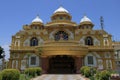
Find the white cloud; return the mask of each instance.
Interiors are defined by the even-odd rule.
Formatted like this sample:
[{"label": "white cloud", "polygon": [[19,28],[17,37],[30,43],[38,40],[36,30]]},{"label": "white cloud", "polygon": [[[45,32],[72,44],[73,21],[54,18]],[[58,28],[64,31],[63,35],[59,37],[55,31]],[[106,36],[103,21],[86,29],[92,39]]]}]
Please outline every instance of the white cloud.
[{"label": "white cloud", "polygon": [[5,59],[8,60],[10,56],[9,48],[10,50],[9,45],[10,44],[5,44],[3,45],[2,46],[3,50],[4,48],[5,55]]}]

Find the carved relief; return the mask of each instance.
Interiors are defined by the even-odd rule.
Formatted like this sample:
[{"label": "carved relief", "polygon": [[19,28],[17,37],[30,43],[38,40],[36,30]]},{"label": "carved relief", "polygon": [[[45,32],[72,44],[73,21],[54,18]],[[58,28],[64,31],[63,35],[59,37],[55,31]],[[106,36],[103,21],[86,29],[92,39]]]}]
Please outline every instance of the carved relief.
[{"label": "carved relief", "polygon": [[39,39],[39,43],[37,44],[41,45],[45,42],[44,41],[41,37],[37,38]]},{"label": "carved relief", "polygon": [[49,39],[51,40],[54,40],[54,33],[58,30],[56,30],[52,31],[49,35]]},{"label": "carved relief", "polygon": [[111,58],[111,54],[108,52],[105,53],[105,58]]},{"label": "carved relief", "polygon": [[27,66],[27,61],[25,60],[21,60],[21,70],[25,70]]},{"label": "carved relief", "polygon": [[70,30],[66,29],[66,30],[69,34],[69,39],[72,39],[73,41],[74,37],[74,32],[73,34]]},{"label": "carved relief", "polygon": [[14,46],[20,46],[20,40],[15,40]]},{"label": "carved relief", "polygon": [[112,69],[112,64],[111,60],[106,60],[106,68],[108,69]]},{"label": "carved relief", "polygon": [[80,46],[81,45],[85,45],[85,36],[83,36],[79,41]]},{"label": "carved relief", "polygon": [[17,69],[18,67],[18,61],[17,60],[13,60],[12,63],[12,68],[13,68]]},{"label": "carved relief", "polygon": [[30,39],[29,38],[25,40],[23,44],[23,46],[29,46],[30,44]]},{"label": "carved relief", "polygon": [[109,46],[109,43],[108,38],[104,38],[104,46]]},{"label": "carved relief", "polygon": [[100,41],[98,39],[94,38],[94,45],[96,46],[100,46]]},{"label": "carved relief", "polygon": [[98,59],[98,69],[103,69],[103,60],[102,59]]}]

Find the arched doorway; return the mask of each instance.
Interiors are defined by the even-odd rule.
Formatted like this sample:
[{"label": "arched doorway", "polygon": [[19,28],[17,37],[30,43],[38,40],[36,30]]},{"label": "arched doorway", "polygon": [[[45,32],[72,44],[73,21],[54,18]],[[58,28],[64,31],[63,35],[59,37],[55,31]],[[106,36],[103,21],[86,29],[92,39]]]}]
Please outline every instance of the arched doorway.
[{"label": "arched doorway", "polygon": [[56,55],[58,56],[54,56],[49,59],[49,68],[48,72],[54,74],[66,74],[75,73],[76,72],[75,67],[75,62],[74,58],[70,56],[64,55],[60,56],[62,55]]}]

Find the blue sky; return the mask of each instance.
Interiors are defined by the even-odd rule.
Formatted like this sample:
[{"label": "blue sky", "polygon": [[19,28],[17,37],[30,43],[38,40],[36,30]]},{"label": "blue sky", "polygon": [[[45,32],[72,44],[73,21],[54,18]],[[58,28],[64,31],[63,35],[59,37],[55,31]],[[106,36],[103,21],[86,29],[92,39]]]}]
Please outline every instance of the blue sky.
[{"label": "blue sky", "polygon": [[113,35],[115,40],[120,41],[120,31],[119,33],[120,27],[120,0],[0,0],[0,46],[4,47],[4,48],[6,52],[7,58],[9,57],[9,46],[11,42],[11,37],[17,32],[23,28],[21,27],[25,24],[30,24],[32,20],[36,17],[37,13],[44,22],[45,23],[50,21],[50,18],[53,13],[58,7],[62,5],[63,7],[69,11],[72,16],[72,20],[78,24],[85,13],[91,20],[95,24],[94,29],[100,29],[100,19],[99,21],[100,16],[103,16],[104,18],[104,24],[105,30],[109,33]]}]

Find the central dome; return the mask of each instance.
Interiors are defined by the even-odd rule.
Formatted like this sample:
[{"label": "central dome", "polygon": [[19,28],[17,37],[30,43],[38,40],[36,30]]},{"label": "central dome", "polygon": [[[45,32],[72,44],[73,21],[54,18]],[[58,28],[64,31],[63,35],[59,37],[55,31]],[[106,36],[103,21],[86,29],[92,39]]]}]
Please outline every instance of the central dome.
[{"label": "central dome", "polygon": [[66,9],[61,6],[56,10],[55,9],[54,13],[60,12],[64,12],[69,13]]},{"label": "central dome", "polygon": [[71,17],[72,18],[68,11],[64,8],[61,6],[56,10],[55,10],[52,16],[51,15],[51,20],[54,21],[71,21]]}]

